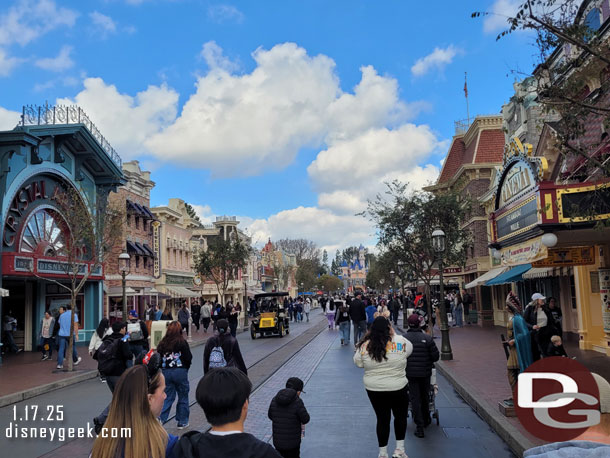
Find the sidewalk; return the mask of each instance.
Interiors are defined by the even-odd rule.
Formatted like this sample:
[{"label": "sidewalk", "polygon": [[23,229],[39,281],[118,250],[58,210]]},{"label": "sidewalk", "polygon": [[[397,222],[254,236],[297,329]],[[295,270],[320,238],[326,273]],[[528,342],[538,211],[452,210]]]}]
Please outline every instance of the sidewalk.
[{"label": "sidewalk", "polygon": [[[73,372],[64,372],[56,369],[57,361],[57,351],[53,351],[53,360],[41,361],[41,352],[22,352],[16,355],[10,354],[5,354],[2,360],[3,364],[0,368],[0,407],[8,405],[93,378],[97,376],[97,363],[88,353],[88,346],[77,346],[77,353],[82,357],[82,361]],[[206,335],[203,331],[203,327],[198,333],[193,325],[191,347],[204,344],[208,336],[212,335],[211,327]]]},{"label": "sidewalk", "polygon": [[[437,366],[439,370],[453,385],[456,390],[472,407],[502,438],[518,456],[522,456],[524,450],[543,443],[543,442],[526,432],[516,417],[506,417],[498,410],[498,403],[503,400],[512,397],[506,374],[506,357],[500,341],[500,334],[507,335],[504,327],[483,328],[473,325],[460,328],[450,328],[450,339],[453,355],[453,361],[440,361]],[[592,351],[581,351],[576,343],[565,342],[566,352],[594,372],[598,373],[610,381],[610,365],[605,355]],[[440,331],[435,327],[436,342],[440,349]]]}]

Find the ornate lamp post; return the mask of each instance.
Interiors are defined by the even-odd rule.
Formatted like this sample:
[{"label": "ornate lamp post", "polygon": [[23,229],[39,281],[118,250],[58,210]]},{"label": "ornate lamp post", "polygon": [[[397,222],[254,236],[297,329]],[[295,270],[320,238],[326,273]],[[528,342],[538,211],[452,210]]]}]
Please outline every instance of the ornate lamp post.
[{"label": "ornate lamp post", "polygon": [[126,278],[130,271],[130,256],[127,252],[123,252],[118,256],[119,267],[119,271],[121,275],[122,279],[122,285],[123,317],[123,321],[126,322],[128,318],[127,302],[126,295]]},{"label": "ornate lamp post", "polygon": [[441,324],[441,360],[452,360],[453,358],[449,335],[449,330],[447,318],[447,313],[444,296],[443,271],[443,255],[445,251],[445,234],[439,227],[432,232],[432,243],[434,250],[438,257],[440,292],[440,306],[441,314],[440,318]]},{"label": "ornate lamp post", "polygon": [[385,282],[385,281],[382,277],[379,281],[379,282],[381,286],[382,291],[381,292],[383,295],[383,286]]},{"label": "ornate lamp post", "polygon": [[392,295],[395,295],[395,275],[396,275],[394,270],[392,270],[389,272],[391,280]]},{"label": "ornate lamp post", "polygon": [[300,291],[301,289],[304,293],[304,283],[302,282],[300,282]]}]

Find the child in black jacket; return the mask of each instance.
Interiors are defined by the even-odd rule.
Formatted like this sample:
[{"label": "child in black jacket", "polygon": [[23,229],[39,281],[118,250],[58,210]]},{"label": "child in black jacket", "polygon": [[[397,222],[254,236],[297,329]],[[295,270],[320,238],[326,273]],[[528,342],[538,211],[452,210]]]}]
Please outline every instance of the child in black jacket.
[{"label": "child in black jacket", "polygon": [[268,416],[272,420],[273,442],[276,449],[284,458],[299,458],[301,440],[304,430],[304,425],[308,423],[310,419],[309,415],[300,396],[303,391],[304,384],[302,380],[296,377],[291,377],[286,384],[286,388],[279,391],[272,401],[269,407]]}]

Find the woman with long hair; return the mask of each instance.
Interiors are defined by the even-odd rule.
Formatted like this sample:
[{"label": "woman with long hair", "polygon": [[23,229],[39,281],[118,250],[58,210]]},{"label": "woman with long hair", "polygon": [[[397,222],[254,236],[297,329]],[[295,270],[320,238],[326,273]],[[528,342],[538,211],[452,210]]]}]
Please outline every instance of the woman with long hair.
[{"label": "woman with long hair", "polygon": [[328,326],[330,330],[334,329],[335,323],[335,313],[336,313],[334,300],[329,296],[327,303],[326,301],[325,310],[325,314],[327,318],[328,322]]},{"label": "woman with long hair", "polygon": [[[96,330],[92,336],[89,346],[89,355],[93,356],[101,345],[104,337],[112,334],[112,329],[107,318],[102,318],[100,321]],[[99,377],[102,382],[105,382],[106,380],[105,376],[99,373]]]},{"label": "woman with long hair", "polygon": [[404,337],[395,333],[388,319],[383,316],[378,316],[374,321],[369,331],[358,344],[356,352],[353,359],[356,365],[364,369],[364,383],[367,394],[377,417],[376,429],[379,448],[379,458],[388,458],[387,446],[389,441],[391,415],[394,414],[394,430],[396,438],[396,446],[392,458],[407,458],[404,448],[404,439],[406,434],[408,409],[408,382],[406,376],[407,357],[413,352],[413,345]]},{"label": "woman with long hair", "polygon": [[[118,457],[141,458],[162,458],[172,456],[172,449],[178,440],[177,436],[169,435],[158,420],[165,398],[165,380],[163,374],[159,369],[159,356],[152,351],[144,358],[144,364],[138,364],[126,370],[117,383],[113,396],[108,417],[100,434],[95,440],[91,454],[92,458],[114,458]],[[125,431],[130,430],[130,438],[116,437],[110,431]]]},{"label": "woman with long hair", "polygon": [[162,359],[161,365],[166,385],[165,392],[167,396],[164,403],[160,418],[164,424],[167,420],[177,393],[178,397],[176,409],[176,419],[178,429],[182,429],[188,426],[189,422],[189,388],[188,371],[191,365],[192,359],[192,354],[189,346],[182,334],[182,327],[181,323],[177,321],[173,321],[168,327],[165,335],[158,345],[157,350]]}]

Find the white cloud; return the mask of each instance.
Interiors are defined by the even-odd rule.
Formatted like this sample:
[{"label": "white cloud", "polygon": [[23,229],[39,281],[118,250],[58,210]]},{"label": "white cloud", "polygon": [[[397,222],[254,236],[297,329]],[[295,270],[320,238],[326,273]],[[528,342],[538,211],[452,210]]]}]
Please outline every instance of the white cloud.
[{"label": "white cloud", "polygon": [[221,4],[216,5],[208,7],[208,17],[214,21],[221,24],[227,22],[234,22],[239,24],[243,22],[245,17],[243,13],[238,9],[231,5]]},{"label": "white cloud", "polygon": [[23,59],[9,56],[6,51],[0,48],[0,77],[9,76],[14,69],[21,63],[25,60]]},{"label": "white cloud", "polygon": [[4,108],[0,107],[0,131],[7,130],[12,130],[20,121],[21,114],[18,112],[8,110]]},{"label": "white cloud", "polygon": [[155,155],[194,166],[209,168],[215,176],[242,175],[253,175],[270,168],[280,169],[292,163],[298,151],[304,147],[316,148],[332,142],[348,139],[361,134],[366,129],[401,123],[415,115],[422,107],[422,103],[408,104],[400,100],[396,80],[378,75],[373,67],[363,67],[361,80],[352,93],[345,93],[341,90],[333,59],[323,55],[309,56],[305,50],[293,43],[278,44],[269,50],[257,49],[252,56],[256,63],[255,69],[249,74],[231,74],[226,67],[230,65],[215,42],[204,44],[204,54],[211,69],[206,75],[199,78],[196,91],[185,104],[179,117],[171,126],[148,141],[147,145]]},{"label": "white cloud", "polygon": [[67,45],[62,47],[57,57],[51,58],[44,58],[36,60],[35,63],[36,66],[45,70],[56,72],[61,72],[66,70],[74,66],[74,62],[71,58],[70,55],[73,48]]},{"label": "white cloud", "polygon": [[200,219],[203,224],[211,224],[215,219],[215,215],[212,211],[210,205],[205,205],[191,204],[197,215]]},{"label": "white cloud", "polygon": [[412,74],[417,77],[422,76],[433,70],[442,71],[444,67],[450,64],[456,55],[462,52],[462,50],[452,45],[450,45],[444,49],[436,47],[433,52],[426,56],[417,60],[411,68]]},{"label": "white cloud", "polygon": [[521,0],[496,0],[491,7],[488,14],[485,18],[483,24],[483,29],[485,33],[493,33],[503,29],[507,29],[508,27],[507,19],[510,17],[514,17],[518,10],[518,7],[524,2]]},{"label": "white cloud", "polygon": [[177,110],[178,94],[172,89],[163,84],[159,86],[150,86],[145,90],[137,93],[135,97],[120,93],[115,85],[108,85],[100,78],[86,78],[84,82],[84,89],[72,99],[58,99],[57,104],[78,104],[87,114],[125,161],[146,152],[144,145],[146,139],[163,128],[175,118]]},{"label": "white cloud", "polygon": [[103,38],[107,37],[108,35],[116,33],[117,29],[117,25],[115,21],[109,16],[103,14],[97,11],[90,13],[89,15],[95,30]]},{"label": "white cloud", "polygon": [[17,2],[4,13],[0,17],[0,45],[9,45],[15,43],[24,46],[40,36],[60,27],[72,27],[78,16],[77,12],[68,8],[58,7],[53,0],[17,0]]},{"label": "white cloud", "polygon": [[219,47],[215,41],[208,41],[203,46],[200,55],[205,61],[211,71],[221,71],[230,72],[238,70],[239,66],[224,55],[221,47]]}]

